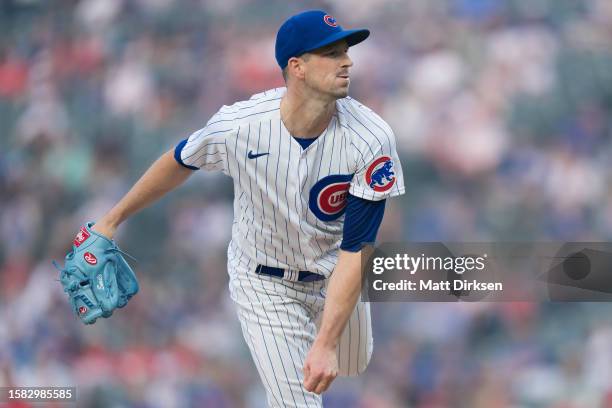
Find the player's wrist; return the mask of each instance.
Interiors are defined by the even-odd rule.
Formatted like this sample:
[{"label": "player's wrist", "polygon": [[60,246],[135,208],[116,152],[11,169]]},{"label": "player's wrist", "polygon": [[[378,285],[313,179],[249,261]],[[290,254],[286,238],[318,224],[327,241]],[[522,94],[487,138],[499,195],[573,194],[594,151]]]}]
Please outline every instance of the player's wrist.
[{"label": "player's wrist", "polygon": [[313,344],[313,348],[318,348],[330,350],[334,350],[337,348],[338,342],[339,339],[335,339],[329,336],[324,336],[318,335]]},{"label": "player's wrist", "polygon": [[102,218],[94,224],[91,228],[94,231],[112,240],[117,230],[117,225],[104,218]]}]

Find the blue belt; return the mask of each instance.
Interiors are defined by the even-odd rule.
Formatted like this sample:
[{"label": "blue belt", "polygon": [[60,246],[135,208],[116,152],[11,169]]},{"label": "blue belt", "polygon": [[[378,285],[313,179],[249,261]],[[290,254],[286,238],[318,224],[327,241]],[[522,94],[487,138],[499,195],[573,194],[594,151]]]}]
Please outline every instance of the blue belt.
[{"label": "blue belt", "polygon": [[257,274],[261,274],[279,277],[282,278],[286,277],[291,280],[296,280],[296,279],[290,279],[290,277],[295,278],[295,272],[297,272],[297,276],[297,281],[304,282],[308,282],[324,280],[325,276],[311,272],[307,271],[287,271],[283,268],[271,267],[259,264],[255,271]]}]

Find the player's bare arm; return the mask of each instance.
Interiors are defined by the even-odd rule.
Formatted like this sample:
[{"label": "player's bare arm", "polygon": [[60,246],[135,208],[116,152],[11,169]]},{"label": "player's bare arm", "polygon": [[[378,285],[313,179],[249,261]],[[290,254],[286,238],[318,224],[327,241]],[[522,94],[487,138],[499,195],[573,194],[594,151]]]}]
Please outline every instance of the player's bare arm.
[{"label": "player's bare arm", "polygon": [[194,172],[178,164],[173,155],[173,150],[170,150],[156,160],[120,201],[91,228],[104,236],[111,238],[113,237],[118,227],[123,221],[136,212],[148,206],[181,184]]},{"label": "player's bare arm", "polygon": [[304,365],[304,385],[307,390],[320,394],[326,390],[338,374],[337,347],[339,339],[359,297],[361,282],[361,251],[353,252],[340,250],[338,262],[330,279],[326,298],[321,327],[312,347],[307,356]]}]

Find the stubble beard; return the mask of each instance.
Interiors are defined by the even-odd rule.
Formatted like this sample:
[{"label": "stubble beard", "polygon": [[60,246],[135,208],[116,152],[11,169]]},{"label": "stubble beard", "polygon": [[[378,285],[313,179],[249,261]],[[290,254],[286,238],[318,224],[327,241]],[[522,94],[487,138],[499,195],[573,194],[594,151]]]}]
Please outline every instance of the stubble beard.
[{"label": "stubble beard", "polygon": [[347,97],[349,93],[349,86],[344,87],[340,88],[339,88],[335,94],[338,100],[339,99]]},{"label": "stubble beard", "polygon": [[320,95],[325,95],[334,100],[342,99],[347,97],[349,93],[349,89],[350,83],[343,86],[340,86],[335,83],[330,86],[321,86],[321,84],[311,84],[310,88]]},{"label": "stubble beard", "polygon": [[347,97],[349,93],[349,84],[345,86],[336,88],[331,90],[330,94],[336,99],[341,99]]}]

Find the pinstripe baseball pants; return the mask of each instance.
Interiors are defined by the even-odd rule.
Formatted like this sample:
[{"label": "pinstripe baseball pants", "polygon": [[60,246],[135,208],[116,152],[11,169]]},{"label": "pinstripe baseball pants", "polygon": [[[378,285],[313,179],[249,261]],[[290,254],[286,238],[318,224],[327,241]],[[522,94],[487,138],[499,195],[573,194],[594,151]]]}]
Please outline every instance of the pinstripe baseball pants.
[{"label": "pinstripe baseball pants", "polygon": [[[303,388],[303,363],[317,334],[317,324],[321,317],[324,306],[326,281],[308,282],[294,282],[280,278],[256,274],[253,269],[228,261],[230,277],[230,294],[236,306],[243,333],[267,394],[269,407],[322,407],[322,397],[307,391]],[[370,359],[373,347],[370,307],[369,303],[359,301],[342,335],[338,348],[339,376],[356,375],[364,371]]]}]

